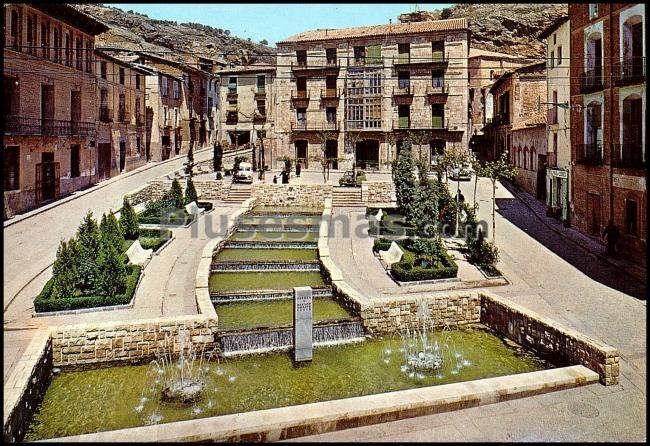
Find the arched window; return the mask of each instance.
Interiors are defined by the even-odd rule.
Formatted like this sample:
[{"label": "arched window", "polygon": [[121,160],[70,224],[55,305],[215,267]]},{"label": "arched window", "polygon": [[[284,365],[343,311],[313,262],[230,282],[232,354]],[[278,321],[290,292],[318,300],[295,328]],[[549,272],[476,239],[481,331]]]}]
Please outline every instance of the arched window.
[{"label": "arched window", "polygon": [[535,157],[536,153],[534,147],[531,147],[530,150],[530,170],[536,170],[534,169]]},{"label": "arched window", "polygon": [[528,148],[526,145],[523,150],[523,155],[524,153],[523,159],[523,163],[522,167],[525,169],[529,168],[528,167]]},{"label": "arched window", "polygon": [[628,79],[631,77],[643,77],[643,19],[641,15],[634,15],[626,20],[621,30],[622,34],[622,47],[621,51],[622,59],[622,65],[619,73],[622,79]]},{"label": "arched window", "polygon": [[614,151],[614,154],[621,163],[622,167],[632,167],[641,168],[642,161],[644,160],[643,147],[643,120],[638,118],[643,115],[643,107],[642,98],[638,93],[633,93],[624,98],[622,103],[621,118],[622,124],[621,147]]}]

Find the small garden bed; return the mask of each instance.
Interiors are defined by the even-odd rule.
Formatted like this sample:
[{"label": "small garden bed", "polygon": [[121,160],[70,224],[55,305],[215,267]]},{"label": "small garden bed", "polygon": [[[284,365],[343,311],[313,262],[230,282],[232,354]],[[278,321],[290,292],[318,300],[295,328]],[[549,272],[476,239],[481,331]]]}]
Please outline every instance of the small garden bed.
[{"label": "small garden bed", "polygon": [[[139,233],[138,240],[143,249],[151,249],[155,252],[167,242],[172,236],[171,230],[167,229],[153,229],[139,228]],[[128,249],[135,240],[125,240],[124,251]]]},{"label": "small garden bed", "polygon": [[[401,261],[391,264],[391,275],[398,281],[403,282],[407,282],[453,278],[457,277],[458,266],[446,250],[441,239],[404,239],[395,241],[404,252]],[[377,238],[374,243],[373,250],[376,252],[389,249],[392,241],[384,238]]]},{"label": "small garden bed", "polygon": [[406,221],[406,217],[396,209],[382,209],[383,214],[379,223],[369,217],[376,216],[380,208],[367,207],[366,216],[370,224],[368,234],[372,236],[394,236],[398,237],[411,236],[415,236],[417,233],[417,229]]}]

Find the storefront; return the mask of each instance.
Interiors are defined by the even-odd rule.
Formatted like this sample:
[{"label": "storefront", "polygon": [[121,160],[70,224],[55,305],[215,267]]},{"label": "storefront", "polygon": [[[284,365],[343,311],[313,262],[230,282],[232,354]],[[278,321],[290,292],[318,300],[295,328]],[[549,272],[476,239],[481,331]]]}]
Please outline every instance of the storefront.
[{"label": "storefront", "polygon": [[551,216],[568,224],[569,214],[569,201],[568,172],[566,169],[554,168],[548,168],[546,178],[546,200],[548,207],[548,214]]}]

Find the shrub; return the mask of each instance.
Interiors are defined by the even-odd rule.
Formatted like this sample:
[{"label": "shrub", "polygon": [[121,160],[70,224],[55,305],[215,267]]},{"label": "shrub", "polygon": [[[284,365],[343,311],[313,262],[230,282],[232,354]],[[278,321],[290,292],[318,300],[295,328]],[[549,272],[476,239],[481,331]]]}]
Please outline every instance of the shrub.
[{"label": "shrub", "polygon": [[416,266],[407,262],[401,262],[394,263],[391,267],[391,273],[397,280],[405,282],[412,281],[431,280],[456,277],[458,268],[457,264],[451,260],[451,264],[445,266],[443,262],[440,263],[444,265],[440,268],[427,268],[420,266]]},{"label": "shrub", "polygon": [[391,265],[391,273],[396,280],[406,282],[410,281],[431,280],[456,277],[458,269],[458,266],[453,259],[447,252],[441,239],[432,240],[428,239],[409,239],[401,240],[397,243],[405,250],[401,260]]},{"label": "shrub", "polygon": [[120,217],[119,222],[124,234],[125,239],[133,240],[137,239],[139,234],[139,224],[138,217],[133,207],[130,203],[127,197],[124,197],[122,209],[120,211]]},{"label": "shrub", "polygon": [[376,238],[373,243],[373,251],[377,252],[381,250],[381,251],[385,251],[389,249],[392,242],[393,241],[383,238]]},{"label": "shrub", "polygon": [[183,192],[179,181],[175,178],[172,183],[171,187],[171,191],[170,191],[174,206],[178,208],[183,208]]},{"label": "shrub", "polygon": [[54,298],[63,298],[75,295],[77,286],[78,276],[78,253],[75,239],[71,239],[68,243],[61,241],[56,256],[53,266],[52,294]]},{"label": "shrub", "polygon": [[115,248],[118,252],[122,252],[122,248],[125,240],[120,226],[114,214],[109,212],[109,215],[103,214],[100,226],[101,239],[100,237],[100,244],[105,244],[107,243]]},{"label": "shrub", "polygon": [[410,207],[414,200],[416,183],[415,182],[415,177],[413,173],[414,163],[411,154],[411,147],[410,142],[405,141],[396,161],[394,162],[392,170],[392,178],[395,185],[396,196],[398,208],[402,210],[408,216]]},{"label": "shrub", "polygon": [[45,312],[71,310],[107,306],[128,304],[132,300],[141,271],[141,267],[137,265],[128,265],[125,289],[124,293],[113,296],[83,295],[76,297],[52,298],[52,292],[54,284],[54,278],[50,279],[45,285],[43,289],[34,301],[34,307],[36,312]]},{"label": "shrub", "polygon": [[198,198],[196,190],[191,177],[190,176],[187,180],[184,199],[184,204],[188,204],[192,202],[198,202]]},{"label": "shrub", "polygon": [[99,273],[96,283],[95,292],[100,295],[108,296],[112,297],[124,292],[126,284],[126,270],[124,262],[115,246],[107,243],[102,243],[97,262]]},{"label": "shrub", "polygon": [[492,242],[485,240],[482,230],[479,229],[478,236],[475,241],[474,239],[468,241],[468,254],[469,252],[468,260],[473,264],[483,267],[496,265],[499,259],[499,254],[497,246]]},{"label": "shrub", "polygon": [[100,245],[100,232],[96,221],[92,216],[92,212],[88,211],[77,231],[76,238],[78,244],[77,283],[77,288],[82,292],[93,290],[97,274],[97,255]]}]

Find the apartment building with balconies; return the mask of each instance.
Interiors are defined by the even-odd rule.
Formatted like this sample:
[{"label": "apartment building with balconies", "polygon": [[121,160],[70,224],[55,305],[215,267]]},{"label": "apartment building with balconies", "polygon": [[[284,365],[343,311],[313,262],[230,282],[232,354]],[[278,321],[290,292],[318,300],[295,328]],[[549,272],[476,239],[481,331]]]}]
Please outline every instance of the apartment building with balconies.
[{"label": "apartment building with balconies", "polygon": [[647,195],[646,172],[648,157],[646,134],[646,72],[645,5],[625,3],[570,3],[569,8],[571,39],[571,94],[572,202],[571,221],[578,229],[599,238],[610,220],[621,233],[618,249],[640,264],[645,264]]},{"label": "apartment building with balconies", "polygon": [[145,150],[145,101],[146,77],[153,73],[132,63],[137,57],[131,54],[115,51],[95,49],[95,71],[97,75],[97,93],[98,115],[97,132],[98,174],[101,180],[124,171],[129,171],[141,166],[147,162]]},{"label": "apartment building with balconies", "polygon": [[562,16],[555,21],[540,34],[540,39],[546,40],[546,72],[547,90],[546,107],[547,115],[546,136],[547,140],[548,164],[546,175],[546,200],[549,214],[567,224],[569,223],[571,188],[571,147],[570,132],[571,128],[570,85],[571,42],[570,23],[568,16]]},{"label": "apartment building with balconies", "polygon": [[225,149],[240,149],[245,148],[251,150],[250,161],[256,169],[262,166],[270,166],[270,160],[274,159],[275,143],[276,95],[276,66],[262,63],[245,66],[231,66],[217,71],[220,78],[220,118],[221,142]]},{"label": "apartment building with balconies", "polygon": [[96,124],[98,112],[93,62],[95,36],[109,29],[104,24],[64,4],[14,4],[3,5],[5,41],[3,64],[4,130],[3,155],[5,216],[18,213],[63,196],[97,181]]},{"label": "apartment building with balconies", "polygon": [[467,85],[468,25],[465,19],[412,22],[350,28],[306,31],[277,43],[277,108],[276,133],[278,149],[273,166],[280,167],[280,158],[287,157],[301,161],[306,168],[324,157],[331,160],[333,169],[350,169],[354,166],[367,169],[388,170],[403,142],[408,138],[413,144],[413,153],[422,159],[434,161],[436,156],[446,150],[467,151],[467,106],[468,96]]}]

